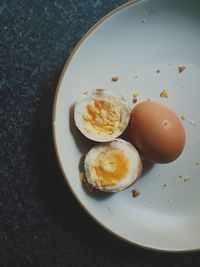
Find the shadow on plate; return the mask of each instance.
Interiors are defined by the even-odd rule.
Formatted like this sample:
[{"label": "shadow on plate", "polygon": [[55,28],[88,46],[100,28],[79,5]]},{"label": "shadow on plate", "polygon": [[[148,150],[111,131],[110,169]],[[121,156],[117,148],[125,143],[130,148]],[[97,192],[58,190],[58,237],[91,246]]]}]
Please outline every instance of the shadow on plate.
[{"label": "shadow on plate", "polygon": [[155,163],[145,160],[142,160],[143,170],[142,168],[142,173],[141,177],[145,176],[146,174],[154,168],[155,164]]}]

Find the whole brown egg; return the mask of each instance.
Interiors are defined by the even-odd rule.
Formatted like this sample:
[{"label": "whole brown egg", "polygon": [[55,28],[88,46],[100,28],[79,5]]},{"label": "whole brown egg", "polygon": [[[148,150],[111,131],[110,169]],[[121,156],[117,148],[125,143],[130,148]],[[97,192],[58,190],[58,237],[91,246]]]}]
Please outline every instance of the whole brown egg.
[{"label": "whole brown egg", "polygon": [[136,147],[143,158],[150,161],[160,163],[167,163],[173,161],[179,157],[183,150],[185,145],[185,133],[184,128],[181,121],[174,111],[173,111],[165,105],[155,101],[144,101],[135,106],[131,113],[129,128],[130,142]]}]

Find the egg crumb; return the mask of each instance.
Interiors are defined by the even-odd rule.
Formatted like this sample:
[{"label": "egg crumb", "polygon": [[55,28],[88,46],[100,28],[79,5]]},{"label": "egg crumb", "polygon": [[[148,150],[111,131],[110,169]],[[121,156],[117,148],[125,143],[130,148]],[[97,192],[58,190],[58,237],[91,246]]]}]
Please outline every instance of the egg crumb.
[{"label": "egg crumb", "polygon": [[187,182],[191,179],[190,178],[189,176],[185,176],[179,175],[179,177],[182,181]]},{"label": "egg crumb", "polygon": [[133,94],[133,98],[137,98],[139,95],[139,94],[136,90]]},{"label": "egg crumb", "polygon": [[141,194],[139,190],[137,189],[133,189],[132,192],[132,196],[135,198],[139,196]]},{"label": "egg crumb", "polygon": [[160,97],[162,98],[165,97],[163,98],[168,98],[169,96],[168,90],[167,89],[163,89],[160,94]]},{"label": "egg crumb", "polygon": [[186,182],[190,180],[190,177],[186,176],[187,177],[184,177],[183,181]]},{"label": "egg crumb", "polygon": [[187,68],[184,66],[179,66],[178,68],[178,72],[181,73]]},{"label": "egg crumb", "polygon": [[136,90],[133,94],[133,98],[132,102],[135,104],[137,102],[137,98],[139,95],[139,94]]},{"label": "egg crumb", "polygon": [[185,116],[182,115],[181,118],[183,121],[186,120]]},{"label": "egg crumb", "polygon": [[118,81],[119,79],[119,77],[117,76],[112,76],[111,80],[114,81]]}]

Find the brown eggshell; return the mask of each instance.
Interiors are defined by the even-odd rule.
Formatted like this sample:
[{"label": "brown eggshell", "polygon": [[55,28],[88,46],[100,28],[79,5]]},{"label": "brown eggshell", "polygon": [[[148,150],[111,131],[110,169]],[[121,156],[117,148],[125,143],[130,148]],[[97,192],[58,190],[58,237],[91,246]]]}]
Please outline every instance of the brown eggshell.
[{"label": "brown eggshell", "polygon": [[130,140],[132,143],[138,150],[143,158],[152,161],[152,162],[165,163],[173,161],[181,154],[184,148],[185,144],[185,132],[181,121],[177,115],[170,109],[167,106],[155,101],[146,101],[139,104],[132,110],[130,119],[129,130]]}]

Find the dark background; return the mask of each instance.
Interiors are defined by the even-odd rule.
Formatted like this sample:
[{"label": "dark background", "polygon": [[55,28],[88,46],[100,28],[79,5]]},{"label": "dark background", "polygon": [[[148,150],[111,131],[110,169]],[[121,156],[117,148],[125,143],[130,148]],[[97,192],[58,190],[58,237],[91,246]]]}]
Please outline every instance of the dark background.
[{"label": "dark background", "polygon": [[59,169],[55,155],[52,138],[51,126],[52,104],[58,79],[64,64],[70,53],[76,44],[88,29],[99,19],[114,8],[127,1],[120,0],[34,0],[0,0],[0,7],[0,110],[0,266],[39,266],[43,267],[84,266],[169,266],[200,266],[200,253],[170,254],[148,251],[130,245],[117,239],[101,228],[86,214],[75,200],[67,186]]}]

